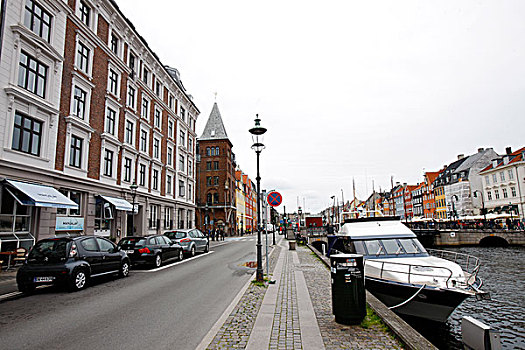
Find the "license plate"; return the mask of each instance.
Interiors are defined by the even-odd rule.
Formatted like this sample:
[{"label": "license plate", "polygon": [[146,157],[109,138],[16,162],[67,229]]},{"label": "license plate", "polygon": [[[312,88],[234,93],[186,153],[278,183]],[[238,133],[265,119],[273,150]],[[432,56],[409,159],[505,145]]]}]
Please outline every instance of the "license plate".
[{"label": "license plate", "polygon": [[124,251],[128,254],[133,254],[134,252],[134,250],[126,250]]},{"label": "license plate", "polygon": [[34,280],[34,282],[51,282],[56,278],[54,277],[35,277]]}]

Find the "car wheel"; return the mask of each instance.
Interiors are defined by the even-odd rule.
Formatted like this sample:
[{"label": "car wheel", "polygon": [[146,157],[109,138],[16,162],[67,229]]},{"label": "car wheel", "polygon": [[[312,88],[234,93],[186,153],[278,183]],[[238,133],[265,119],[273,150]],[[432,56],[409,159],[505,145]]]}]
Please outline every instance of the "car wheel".
[{"label": "car wheel", "polygon": [[181,261],[182,261],[184,257],[183,250],[181,250],[183,249],[179,250],[178,256],[178,260]]},{"label": "car wheel", "polygon": [[208,253],[209,251],[209,243],[207,243],[205,247],[204,253]]},{"label": "car wheel", "polygon": [[190,256],[193,257],[197,254],[196,253],[195,246],[193,246],[191,247]]},{"label": "car wheel", "polygon": [[86,287],[88,277],[86,271],[83,269],[79,269],[75,271],[74,271],[70,280],[70,290],[73,291],[78,291]]},{"label": "car wheel", "polygon": [[35,290],[36,286],[33,284],[20,284],[19,283],[18,288],[21,293],[27,294],[31,294]]},{"label": "car wheel", "polygon": [[123,261],[120,268],[119,273],[119,277],[128,277],[129,275],[129,262],[127,261]]},{"label": "car wheel", "polygon": [[162,264],[162,259],[160,255],[161,254],[157,254],[155,258],[155,262],[154,263],[157,268],[161,266]]}]

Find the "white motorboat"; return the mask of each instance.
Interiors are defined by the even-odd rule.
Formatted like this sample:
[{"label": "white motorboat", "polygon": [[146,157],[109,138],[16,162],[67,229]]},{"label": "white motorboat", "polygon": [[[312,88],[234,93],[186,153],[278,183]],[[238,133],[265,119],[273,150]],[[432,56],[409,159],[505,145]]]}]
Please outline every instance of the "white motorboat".
[{"label": "white motorboat", "polygon": [[445,322],[453,311],[468,297],[477,295],[478,299],[485,298],[489,295],[480,290],[482,283],[477,275],[480,267],[480,259],[464,254],[446,251],[425,249],[412,231],[396,218],[380,217],[376,218],[353,219],[347,220],[336,235],[337,239],[331,248],[348,253],[363,254],[365,262],[365,285],[368,290],[396,313],[441,322]]}]

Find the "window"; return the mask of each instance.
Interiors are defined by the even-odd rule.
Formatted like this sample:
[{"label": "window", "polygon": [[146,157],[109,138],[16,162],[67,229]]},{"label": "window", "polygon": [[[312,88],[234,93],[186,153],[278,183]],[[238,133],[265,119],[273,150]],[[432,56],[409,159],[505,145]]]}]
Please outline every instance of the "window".
[{"label": "window", "polygon": [[119,43],[119,38],[113,33],[112,32],[110,46],[111,47],[111,51],[118,55]]},{"label": "window", "polygon": [[162,127],[161,126],[161,113],[159,109],[155,109],[154,122],[154,126],[158,128]]},{"label": "window", "polygon": [[88,26],[90,26],[90,14],[91,10],[89,6],[83,1],[80,1],[79,9],[80,13],[80,17],[81,21],[85,23]]},{"label": "window", "polygon": [[147,143],[148,135],[147,131],[143,130],[141,130],[140,145],[140,151],[145,152],[147,152]]},{"label": "window", "polygon": [[130,78],[133,79],[134,79],[135,75],[136,66],[135,68],[136,57],[134,54],[130,53],[128,64],[129,68],[131,69]]},{"label": "window", "polygon": [[42,7],[33,0],[27,0],[25,5],[24,24],[27,27],[36,34],[45,40],[50,42],[51,19],[51,15]]},{"label": "window", "polygon": [[213,204],[212,203],[212,194],[210,193],[207,194],[207,199],[206,203],[209,205]]},{"label": "window", "polygon": [[185,146],[185,132],[181,130],[180,133],[180,144],[181,146]]},{"label": "window", "polygon": [[516,197],[517,194],[516,191],[515,187],[511,187],[511,193],[512,197]]},{"label": "window", "polygon": [[171,175],[167,175],[166,180],[166,192],[167,194],[171,194],[172,192],[172,177]]},{"label": "window", "polygon": [[124,181],[129,182],[131,181],[131,173],[132,159],[127,157],[125,157],[124,160]]},{"label": "window", "polygon": [[104,155],[104,175],[110,177],[112,177],[113,173],[112,174],[113,166],[113,155],[114,155],[113,151],[109,150],[106,149]]},{"label": "window", "polygon": [[213,195],[213,199],[214,203],[219,203],[219,195],[218,193],[214,193]]},{"label": "window", "polygon": [[213,164],[213,170],[219,170],[219,163],[218,161],[214,161]]},{"label": "window", "polygon": [[167,165],[170,166],[172,165],[173,150],[171,146],[170,148],[168,145],[167,150]]},{"label": "window", "polygon": [[128,96],[127,105],[132,108],[134,109],[135,107],[135,96],[136,92],[134,87],[128,86]]},{"label": "window", "polygon": [[43,98],[45,98],[47,76],[48,67],[44,65],[26,53],[22,51],[20,57],[19,67],[18,86],[19,86]]},{"label": "window", "polygon": [[184,171],[185,165],[185,159],[183,155],[180,155],[179,158],[179,169],[180,171]]},{"label": "window", "polygon": [[185,185],[183,180],[179,180],[179,197],[184,197],[185,195]]},{"label": "window", "polygon": [[180,116],[183,122],[184,120],[185,122],[185,113],[186,115],[185,109],[184,107],[180,107]]},{"label": "window", "polygon": [[152,172],[152,189],[154,190],[158,190],[158,181],[159,173],[157,169],[153,169]]},{"label": "window", "polygon": [[514,178],[514,174],[512,170],[508,170],[508,176],[509,180],[513,180]]},{"label": "window", "polygon": [[188,199],[191,200],[192,200],[192,185],[190,184],[188,184]]},{"label": "window", "polygon": [[78,209],[73,209],[57,208],[57,215],[74,216],[82,215],[81,214],[81,193],[76,191],[62,190],[59,191],[78,205]]},{"label": "window", "polygon": [[82,154],[82,146],[83,140],[80,138],[74,135],[71,136],[70,155],[70,160],[69,165],[74,167],[81,168]]},{"label": "window", "polygon": [[497,176],[494,172],[494,174],[492,174],[492,177],[493,183],[497,183]]},{"label": "window", "polygon": [[174,106],[174,97],[171,95],[169,95],[169,100],[168,104],[169,108],[173,110]]},{"label": "window", "polygon": [[174,132],[174,124],[172,120],[169,120],[168,123],[168,136],[171,138],[173,138]]},{"label": "window", "polygon": [[206,156],[210,156],[211,154],[210,149],[208,146],[206,149],[205,155],[206,153]]},{"label": "window", "polygon": [[89,251],[98,252],[99,250],[95,238],[87,238],[89,239],[85,239],[80,242],[81,246],[87,251]]},{"label": "window", "polygon": [[144,99],[143,97],[142,102],[141,116],[146,119],[149,119],[148,113],[149,107],[149,102],[145,97]]},{"label": "window", "polygon": [[160,82],[157,81],[155,84],[155,91],[156,95],[160,97],[161,93],[161,86]]},{"label": "window", "polygon": [[115,129],[116,113],[114,110],[108,107],[107,109],[106,118],[105,128],[105,132],[111,134],[111,135],[115,135]]},{"label": "window", "polygon": [[206,164],[206,170],[211,170],[212,168],[212,163],[211,161],[207,161]]},{"label": "window", "polygon": [[206,178],[206,182],[207,186],[212,186],[212,178],[213,177],[209,176],[207,177]]},{"label": "window", "polygon": [[134,123],[129,120],[126,120],[125,133],[125,142],[129,144],[133,144],[134,127]]},{"label": "window", "polygon": [[191,152],[193,152],[193,139],[190,137],[188,137],[188,150]]},{"label": "window", "polygon": [[490,185],[490,180],[488,175],[486,175],[485,178],[485,182],[487,186]]},{"label": "window", "polygon": [[192,163],[189,159],[188,161],[188,175],[191,176],[193,175]]},{"label": "window", "polygon": [[139,167],[139,185],[141,186],[145,186],[146,171],[146,167],[145,164],[140,164]]},{"label": "window", "polygon": [[498,199],[500,198],[499,194],[499,190],[496,189],[494,192],[495,192],[495,198]]},{"label": "window", "polygon": [[504,198],[508,198],[508,193],[506,188],[504,188],[502,189],[503,197]]},{"label": "window", "polygon": [[164,210],[164,225],[165,229],[170,229],[172,228],[171,213],[171,208],[169,207],[165,207]]},{"label": "window", "polygon": [[219,154],[219,147],[216,147],[215,150],[215,156],[218,156]]},{"label": "window", "polygon": [[501,181],[505,181],[505,172],[503,171],[501,172],[500,173],[500,177]]},{"label": "window", "polygon": [[37,156],[40,156],[40,146],[42,135],[42,122],[16,112],[15,115],[13,135],[12,149]]},{"label": "window", "polygon": [[77,86],[75,86],[74,89],[73,110],[76,116],[81,119],[85,119],[86,113],[86,99],[87,93],[83,90]]},{"label": "window", "polygon": [[78,44],[77,55],[76,60],[77,58],[76,66],[82,71],[87,74],[89,74],[89,62],[90,50],[87,46],[80,42]]},{"label": "window", "polygon": [[97,241],[101,252],[108,252],[113,253],[115,250],[116,246],[112,243],[103,238],[97,237],[96,238]]},{"label": "window", "polygon": [[109,84],[108,88],[111,93],[116,96],[118,96],[118,74],[112,69],[110,69],[109,72],[109,80],[108,84]]},{"label": "window", "polygon": [[155,229],[157,228],[158,212],[158,207],[159,206],[151,204],[153,205],[150,205],[149,227],[151,229]]},{"label": "window", "polygon": [[147,85],[149,81],[149,72],[145,67],[143,70],[143,82]]},{"label": "window", "polygon": [[160,156],[159,151],[159,147],[160,143],[159,139],[155,138],[154,137],[153,144],[153,157],[158,159]]}]

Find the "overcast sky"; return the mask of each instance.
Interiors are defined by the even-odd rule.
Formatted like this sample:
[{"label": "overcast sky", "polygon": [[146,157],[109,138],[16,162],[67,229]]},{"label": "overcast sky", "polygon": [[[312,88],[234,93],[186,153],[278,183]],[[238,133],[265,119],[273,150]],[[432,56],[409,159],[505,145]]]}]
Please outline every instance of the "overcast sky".
[{"label": "overcast sky", "polygon": [[116,0],[122,10],[164,63],[179,69],[182,81],[201,112],[197,124],[197,135],[202,133],[217,94],[217,102],[239,166],[256,182],[256,160],[249,131],[257,112],[268,129],[264,142],[267,147],[261,154],[262,187],[281,191],[288,212],[305,203],[306,210],[316,212],[332,204],[330,197],[336,195],[340,201],[343,189],[345,200],[352,198],[352,179],[355,178],[357,197],[363,199],[375,188],[390,189],[390,176],[396,181],[414,184],[422,180],[423,171],[435,171],[455,160],[458,154],[473,154],[480,147],[493,147],[500,155],[508,145],[515,149],[525,146],[525,1],[348,1],[301,1],[193,0],[189,1],[143,0]]}]

